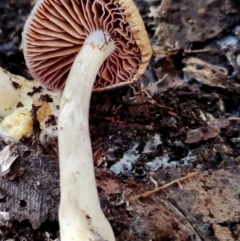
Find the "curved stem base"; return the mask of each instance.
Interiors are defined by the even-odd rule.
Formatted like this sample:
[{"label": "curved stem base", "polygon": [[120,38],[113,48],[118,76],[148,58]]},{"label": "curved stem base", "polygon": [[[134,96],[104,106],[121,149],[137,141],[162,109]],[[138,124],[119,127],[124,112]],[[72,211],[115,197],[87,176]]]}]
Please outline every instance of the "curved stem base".
[{"label": "curved stem base", "polygon": [[96,186],[91,145],[89,134],[88,114],[89,110],[90,100],[94,82],[99,69],[107,57],[114,49],[114,43],[110,42],[106,45],[106,37],[102,31],[98,31],[91,34],[86,40],[80,52],[77,56],[70,72],[63,94],[61,102],[58,127],[59,133],[59,148],[60,170],[60,179],[61,197],[59,214],[61,241],[83,241],[87,240],[98,241],[102,240],[113,241],[115,240],[110,224],[102,212],[100,205]]}]

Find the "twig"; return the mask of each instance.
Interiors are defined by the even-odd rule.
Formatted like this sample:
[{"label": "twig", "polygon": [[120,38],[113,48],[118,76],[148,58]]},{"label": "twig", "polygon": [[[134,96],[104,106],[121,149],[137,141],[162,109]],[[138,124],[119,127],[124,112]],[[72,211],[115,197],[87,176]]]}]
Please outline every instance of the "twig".
[{"label": "twig", "polygon": [[192,172],[190,173],[189,173],[185,176],[177,179],[164,185],[153,190],[147,191],[141,194],[133,196],[127,199],[128,202],[132,202],[136,201],[141,198],[145,198],[153,194],[170,186],[176,183],[178,183],[187,179],[195,176],[199,174],[199,172]]},{"label": "twig", "polygon": [[150,101],[146,102],[154,105],[160,108],[169,109],[167,110],[173,111],[174,109],[174,108],[159,104],[155,101],[154,102]]},{"label": "twig", "polygon": [[238,117],[236,117],[232,116],[227,119],[230,121],[240,121],[240,118]]},{"label": "twig", "polygon": [[184,50],[185,55],[186,54],[191,53],[206,53],[210,52],[215,53],[219,53],[219,50],[217,49],[198,49],[196,50]]},{"label": "twig", "polygon": [[119,124],[126,124],[126,122],[124,121],[122,121],[114,119],[114,117],[105,117],[105,120],[111,121],[111,122]]}]

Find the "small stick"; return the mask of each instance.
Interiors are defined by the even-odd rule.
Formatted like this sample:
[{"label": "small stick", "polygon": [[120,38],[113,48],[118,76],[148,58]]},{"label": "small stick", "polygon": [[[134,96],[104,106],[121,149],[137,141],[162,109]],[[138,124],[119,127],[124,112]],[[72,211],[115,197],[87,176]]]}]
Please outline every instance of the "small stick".
[{"label": "small stick", "polygon": [[236,117],[232,116],[227,119],[230,121],[240,121],[240,118],[238,117]]},{"label": "small stick", "polygon": [[141,198],[145,198],[153,194],[170,186],[176,183],[178,183],[187,179],[195,176],[199,174],[199,172],[192,172],[190,173],[189,173],[185,176],[177,179],[166,184],[153,190],[147,191],[141,194],[133,196],[127,199],[128,202],[132,202],[136,201]]},{"label": "small stick", "polygon": [[206,53],[210,52],[217,53],[220,51],[217,49],[199,49],[195,50],[184,50],[184,53],[188,54],[189,53]]},{"label": "small stick", "polygon": [[126,122],[125,121],[115,120],[114,117],[105,117],[105,120],[111,121],[111,122],[119,124],[126,124]]}]

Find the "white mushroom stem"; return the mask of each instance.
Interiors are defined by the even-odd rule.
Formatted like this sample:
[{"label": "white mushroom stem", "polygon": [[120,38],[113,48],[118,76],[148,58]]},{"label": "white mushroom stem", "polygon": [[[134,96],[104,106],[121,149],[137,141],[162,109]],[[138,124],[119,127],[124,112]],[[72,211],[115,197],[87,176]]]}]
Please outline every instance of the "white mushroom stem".
[{"label": "white mushroom stem", "polygon": [[102,31],[98,31],[89,35],[84,44],[80,52],[76,57],[70,72],[68,78],[62,97],[60,108],[58,127],[59,131],[59,148],[60,170],[60,183],[61,195],[59,215],[61,241],[85,241],[89,240],[94,241],[111,241],[115,240],[111,227],[108,221],[105,217],[101,209],[95,180],[92,151],[89,133],[89,126],[88,121],[90,100],[94,82],[98,72],[105,59],[111,54],[114,49],[114,45],[113,41],[109,41],[109,36],[105,35]]},{"label": "white mushroom stem", "polygon": [[[40,107],[37,113],[37,119],[40,124],[41,134],[45,134],[51,136],[57,136],[53,132],[54,126],[48,123],[46,126],[45,120],[46,122],[49,116],[50,115],[54,115],[57,119],[58,113],[58,107],[60,100],[60,92],[54,92],[50,91],[45,88],[37,81],[30,81],[22,77],[11,74],[4,69],[0,68],[0,136],[6,141],[17,142],[24,136],[30,136],[32,132],[33,128],[33,117],[31,113],[32,105],[38,106]],[[48,96],[52,101],[42,100],[41,96]],[[35,91],[35,89],[42,89],[39,91]],[[41,137],[43,142],[45,137]]]},{"label": "white mushroom stem", "polygon": [[13,75],[1,68],[0,69],[0,117],[4,118],[8,116],[14,112],[17,108],[18,103],[21,102],[24,107],[31,110],[32,105],[35,99],[31,96],[27,94],[31,92],[32,92],[34,87],[36,88],[40,86],[39,82],[35,81],[30,81],[22,77]]}]

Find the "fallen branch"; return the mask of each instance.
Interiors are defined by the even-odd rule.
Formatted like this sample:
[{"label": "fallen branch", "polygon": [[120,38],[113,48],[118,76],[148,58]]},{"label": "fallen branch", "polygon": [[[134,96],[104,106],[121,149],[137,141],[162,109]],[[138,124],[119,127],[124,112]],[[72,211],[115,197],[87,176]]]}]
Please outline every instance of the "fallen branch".
[{"label": "fallen branch", "polygon": [[176,183],[178,183],[185,180],[195,176],[199,174],[199,172],[192,172],[190,173],[189,173],[185,176],[177,179],[166,184],[153,190],[147,191],[141,194],[133,196],[127,199],[128,202],[133,202],[139,200],[141,198],[145,198],[153,194],[170,186]]}]

